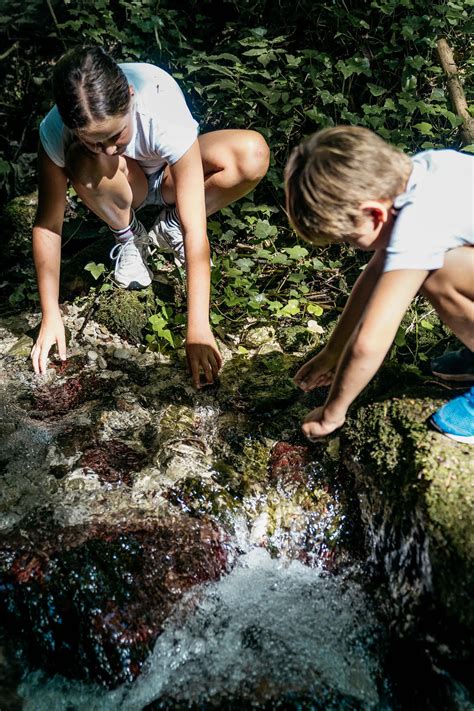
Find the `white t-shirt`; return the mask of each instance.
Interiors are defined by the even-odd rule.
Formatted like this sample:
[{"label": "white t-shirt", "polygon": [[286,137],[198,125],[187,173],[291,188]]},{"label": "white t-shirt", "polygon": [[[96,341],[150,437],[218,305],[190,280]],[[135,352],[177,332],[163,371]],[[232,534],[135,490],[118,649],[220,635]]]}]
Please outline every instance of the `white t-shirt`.
[{"label": "white t-shirt", "polygon": [[[167,72],[153,65],[144,63],[131,63],[119,65],[135,90],[133,118],[134,124],[133,136],[125,151],[124,155],[136,160],[146,174],[151,174],[166,164],[172,165],[182,157],[196,140],[198,133],[198,124],[192,116],[181,90],[176,82]],[[73,133],[65,126],[55,105],[40,124],[40,139],[45,151],[54,163],[60,167],[65,167],[65,152],[74,138]]]},{"label": "white t-shirt", "polygon": [[413,168],[405,192],[394,199],[394,208],[400,211],[395,220],[386,251],[385,272],[401,269],[419,269],[434,270],[444,266],[444,256],[446,252],[461,245],[474,245],[474,212],[473,207],[474,185],[474,156],[452,150],[429,150],[416,155],[412,158]]}]

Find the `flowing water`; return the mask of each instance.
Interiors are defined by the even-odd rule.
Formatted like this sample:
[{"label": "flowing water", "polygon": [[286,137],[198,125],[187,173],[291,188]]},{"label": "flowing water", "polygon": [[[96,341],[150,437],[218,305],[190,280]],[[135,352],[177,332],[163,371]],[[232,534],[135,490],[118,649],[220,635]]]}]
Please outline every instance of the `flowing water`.
[{"label": "flowing water", "polygon": [[166,699],[168,703],[195,704],[197,708],[221,708],[231,702],[247,708],[272,701],[313,699],[314,709],[387,709],[381,662],[382,635],[370,603],[360,585],[344,576],[334,577],[295,561],[288,563],[272,559],[265,550],[254,548],[241,557],[235,569],[218,583],[208,585],[190,594],[166,625],[142,676],[130,686],[108,692],[58,678],[48,680],[40,674],[30,674],[20,687],[25,711],[113,711],[140,711],[156,699]]},{"label": "flowing water", "polygon": [[[369,591],[366,566],[344,546],[345,508],[329,485],[319,453],[293,436],[302,413],[289,388],[273,419],[253,414],[257,405],[242,409],[243,395],[235,390],[233,373],[227,395],[204,394],[198,399],[169,366],[156,363],[141,369],[112,357],[101,374],[83,360],[73,376],[60,372],[39,388],[25,369],[3,375],[3,411],[0,424],[2,489],[0,493],[1,532],[22,531],[33,515],[48,516],[57,530],[89,526],[97,520],[104,526],[126,528],[145,520],[151,527],[169,514],[197,525],[209,518],[225,532],[232,559],[220,579],[201,577],[215,581],[183,588],[138,678],[113,689],[31,669],[4,685],[12,696],[0,699],[0,711],[150,711],[278,709],[309,711],[403,711],[404,707],[423,711],[423,704],[404,706],[389,668],[391,638],[379,615],[379,597]],[[468,711],[473,708],[464,686],[452,681],[449,706],[430,702],[429,711]],[[270,359],[269,380],[272,384],[276,363]],[[257,395],[259,410],[265,393]],[[31,569],[23,571],[29,584]]]}]

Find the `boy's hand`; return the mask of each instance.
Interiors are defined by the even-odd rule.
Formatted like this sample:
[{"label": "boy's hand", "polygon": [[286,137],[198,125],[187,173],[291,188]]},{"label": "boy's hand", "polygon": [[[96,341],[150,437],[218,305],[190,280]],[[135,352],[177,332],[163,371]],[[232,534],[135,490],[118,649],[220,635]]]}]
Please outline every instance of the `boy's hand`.
[{"label": "boy's hand", "polygon": [[311,440],[327,436],[344,424],[345,420],[345,416],[335,415],[330,415],[324,405],[311,411],[306,417],[302,426],[302,429],[307,438]]},{"label": "boy's hand", "polygon": [[331,385],[338,361],[338,355],[330,352],[328,349],[324,348],[321,352],[311,359],[298,370],[293,380],[303,391],[307,392],[317,387]]},{"label": "boy's hand", "polygon": [[31,358],[34,370],[36,374],[45,374],[47,369],[47,360],[50,349],[53,345],[57,345],[58,354],[61,360],[66,360],[66,349],[65,330],[59,310],[53,314],[43,317],[38,337],[31,351]]},{"label": "boy's hand", "polygon": [[185,346],[188,366],[192,377],[194,387],[198,389],[202,388],[201,377],[201,370],[203,371],[205,379],[205,384],[212,384],[217,376],[222,364],[222,359],[220,354],[214,337],[209,328],[209,332],[198,334],[187,334],[186,342]]}]

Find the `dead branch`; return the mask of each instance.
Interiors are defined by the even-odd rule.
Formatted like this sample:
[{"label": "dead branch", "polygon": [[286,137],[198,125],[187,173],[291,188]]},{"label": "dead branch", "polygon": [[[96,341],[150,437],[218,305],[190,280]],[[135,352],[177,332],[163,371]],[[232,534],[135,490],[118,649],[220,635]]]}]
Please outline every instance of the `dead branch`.
[{"label": "dead branch", "polygon": [[455,112],[462,121],[461,130],[461,137],[463,145],[468,145],[474,143],[474,120],[469,113],[464,91],[459,76],[459,72],[454,60],[452,49],[444,38],[440,38],[437,42],[437,51],[440,63],[446,76],[448,90]]}]

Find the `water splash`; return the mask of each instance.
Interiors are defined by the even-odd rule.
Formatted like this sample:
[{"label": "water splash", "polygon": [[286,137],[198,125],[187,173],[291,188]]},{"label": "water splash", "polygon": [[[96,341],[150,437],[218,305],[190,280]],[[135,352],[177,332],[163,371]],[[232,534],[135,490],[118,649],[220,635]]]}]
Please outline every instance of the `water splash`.
[{"label": "water splash", "polygon": [[239,564],[230,575],[218,582],[193,591],[168,621],[147,664],[146,671],[134,684],[110,692],[57,677],[49,680],[37,673],[29,675],[20,688],[24,701],[24,711],[119,711],[139,711],[157,699],[185,705],[199,704],[201,708],[219,708],[232,700],[242,702],[242,708],[254,708],[289,695],[317,699],[318,706],[328,711],[345,708],[371,710],[389,709],[381,699],[382,673],[380,655],[380,634],[374,614],[361,588],[352,580],[349,587],[343,576],[326,576],[295,561],[287,565],[272,559],[264,549],[254,549],[241,558]]}]

